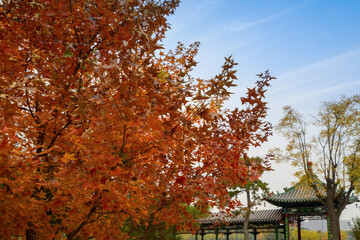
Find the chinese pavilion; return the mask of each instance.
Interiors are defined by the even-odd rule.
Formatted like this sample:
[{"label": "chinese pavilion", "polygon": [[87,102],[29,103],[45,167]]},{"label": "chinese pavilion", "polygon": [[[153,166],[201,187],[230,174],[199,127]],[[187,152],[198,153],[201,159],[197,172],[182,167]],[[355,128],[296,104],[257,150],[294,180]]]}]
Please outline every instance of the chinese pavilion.
[{"label": "chinese pavilion", "polygon": [[[204,218],[199,220],[200,228],[196,234],[195,239],[198,240],[198,236],[200,235],[200,239],[203,240],[205,234],[215,234],[217,240],[218,238],[219,234],[225,234],[227,240],[228,240],[230,235],[236,233],[243,233],[243,227],[244,219],[243,214],[232,215],[228,215],[224,213],[216,213]],[[248,224],[249,233],[253,234],[255,239],[260,232],[270,232],[275,233],[277,240],[279,234],[284,234],[285,226],[283,220],[283,214],[281,209],[272,209],[270,210],[260,210],[252,212],[250,216],[249,225]]]},{"label": "chinese pavilion", "polygon": [[[307,219],[327,219],[328,233],[328,239],[331,239],[331,235],[329,225],[329,219],[326,208],[317,197],[315,191],[308,185],[306,181],[300,181],[300,182],[285,190],[284,192],[275,194],[268,196],[265,200],[270,203],[281,208],[277,209],[253,211],[250,217],[248,231],[253,234],[255,239],[260,230],[263,232],[274,232],[276,240],[279,240],[279,234],[283,234],[285,240],[289,240],[289,224],[297,223],[298,233],[298,239],[301,239],[301,222]],[[218,213],[199,220],[200,228],[196,235],[196,240],[200,234],[202,240],[205,234],[213,233],[218,240],[218,234],[222,233],[226,235],[228,240],[231,233],[242,233],[244,219],[242,214],[235,216],[231,216],[219,213]],[[358,201],[357,196],[352,196],[350,199],[348,204]]]}]

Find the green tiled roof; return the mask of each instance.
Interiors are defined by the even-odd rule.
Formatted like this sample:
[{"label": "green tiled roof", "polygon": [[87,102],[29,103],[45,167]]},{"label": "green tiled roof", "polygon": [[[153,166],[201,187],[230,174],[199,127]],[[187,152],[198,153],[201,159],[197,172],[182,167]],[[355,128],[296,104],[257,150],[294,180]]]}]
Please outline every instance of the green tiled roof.
[{"label": "green tiled roof", "polygon": [[[309,186],[308,182],[304,176],[300,181],[288,189],[285,189],[285,192],[271,195],[266,198],[265,200],[274,205],[282,207],[308,207],[323,206],[323,205],[318,198],[314,189]],[[314,183],[317,185],[321,195],[325,195],[321,182],[317,179],[313,179]]]},{"label": "green tiled roof", "polygon": [[[282,209],[270,209],[268,210],[258,210],[254,211],[251,213],[249,222],[252,223],[270,223],[279,222],[282,218],[283,216]],[[223,213],[217,212],[219,213],[214,213],[207,217],[202,219],[197,220],[201,224],[210,224],[226,222],[227,223],[234,224],[243,223],[244,221],[244,215],[242,214],[234,215]]]},{"label": "green tiled roof", "polygon": [[349,201],[348,205],[349,204],[353,204],[351,203],[359,202],[359,198],[356,196],[350,196]]},{"label": "green tiled roof", "polygon": [[[302,179],[301,181],[283,192],[283,193],[274,194],[270,196],[268,196],[265,200],[274,205],[282,207],[312,207],[323,206],[316,194],[315,190],[309,186],[306,180]],[[316,180],[315,184],[317,185],[321,195],[325,195],[325,192],[320,181]],[[349,200],[349,204],[356,202],[359,199],[355,196],[351,196]]]},{"label": "green tiled roof", "polygon": [[315,192],[311,187],[302,185],[300,186],[294,186],[290,188],[286,191],[282,193],[272,195],[266,198],[265,200],[274,205],[284,207],[297,205],[312,206],[322,205],[317,196]]}]

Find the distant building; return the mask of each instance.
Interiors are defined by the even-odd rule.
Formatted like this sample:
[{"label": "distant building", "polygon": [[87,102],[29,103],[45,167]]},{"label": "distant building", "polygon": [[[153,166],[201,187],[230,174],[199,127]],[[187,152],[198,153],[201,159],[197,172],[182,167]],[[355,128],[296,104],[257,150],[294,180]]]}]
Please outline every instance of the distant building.
[{"label": "distant building", "polygon": [[350,231],[351,229],[351,220],[340,220],[340,229],[346,231]]},{"label": "distant building", "polygon": [[327,230],[327,222],[324,218],[323,220],[306,220],[303,222],[302,223],[302,229],[306,229],[310,230],[326,232]]},{"label": "distant building", "polygon": [[[303,222],[302,223],[302,229],[305,229],[319,231],[326,232],[327,230],[327,223],[325,219],[323,220],[306,220]],[[351,220],[340,220],[340,229],[346,231],[350,231],[351,229]]]}]

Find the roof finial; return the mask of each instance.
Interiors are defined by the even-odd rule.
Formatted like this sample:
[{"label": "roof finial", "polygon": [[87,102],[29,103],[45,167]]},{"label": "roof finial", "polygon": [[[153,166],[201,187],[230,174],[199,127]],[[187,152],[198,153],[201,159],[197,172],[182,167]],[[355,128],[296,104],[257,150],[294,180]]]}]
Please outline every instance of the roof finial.
[{"label": "roof finial", "polygon": [[307,170],[311,172],[313,171],[312,165],[314,164],[310,161],[308,161],[307,164]]}]

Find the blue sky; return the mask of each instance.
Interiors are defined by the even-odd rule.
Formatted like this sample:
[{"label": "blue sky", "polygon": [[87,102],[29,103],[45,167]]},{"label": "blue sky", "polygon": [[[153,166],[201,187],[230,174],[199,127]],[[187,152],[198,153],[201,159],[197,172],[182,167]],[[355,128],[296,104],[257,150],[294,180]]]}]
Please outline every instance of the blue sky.
[{"label": "blue sky", "polygon": [[[225,57],[232,55],[238,64],[238,87],[233,89],[234,95],[226,106],[232,108],[237,106],[240,102],[239,98],[246,88],[252,86],[256,80],[256,74],[268,69],[278,79],[273,81],[267,96],[270,109],[268,120],[274,124],[280,119],[283,105],[291,105],[305,115],[315,114],[321,102],[336,99],[341,95],[350,96],[360,92],[360,0],[311,0],[307,1],[279,0],[183,0],[174,15],[168,18],[172,28],[168,33],[164,44],[167,49],[174,48],[179,41],[187,45],[196,41],[200,41],[200,51],[196,59],[199,63],[197,68],[193,71],[193,76],[207,79],[218,73]],[[265,176],[269,182],[273,191],[280,190],[294,180],[288,166],[278,164],[273,166],[276,171]],[[260,155],[269,148],[275,146],[284,146],[284,140],[275,134],[263,148],[254,153]],[[350,206],[350,211],[345,211],[342,218],[348,219],[356,213],[360,216],[360,210]],[[289,182],[284,181],[284,177],[289,178]]]}]

